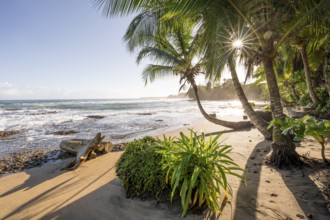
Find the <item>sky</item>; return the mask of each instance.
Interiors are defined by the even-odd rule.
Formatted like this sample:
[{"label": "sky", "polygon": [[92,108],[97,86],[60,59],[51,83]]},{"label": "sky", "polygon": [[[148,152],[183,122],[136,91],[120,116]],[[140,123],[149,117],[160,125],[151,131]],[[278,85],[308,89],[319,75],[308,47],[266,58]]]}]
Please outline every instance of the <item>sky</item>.
[{"label": "sky", "polygon": [[137,65],[135,61],[135,54],[130,54],[122,38],[130,22],[134,16],[111,18],[105,18],[101,11],[93,6],[93,0],[0,0],[0,100],[17,99],[102,99],[125,98],[156,97],[165,97],[171,94],[177,94],[180,86],[178,78],[172,77],[159,80],[145,86],[141,73],[147,62]]}]

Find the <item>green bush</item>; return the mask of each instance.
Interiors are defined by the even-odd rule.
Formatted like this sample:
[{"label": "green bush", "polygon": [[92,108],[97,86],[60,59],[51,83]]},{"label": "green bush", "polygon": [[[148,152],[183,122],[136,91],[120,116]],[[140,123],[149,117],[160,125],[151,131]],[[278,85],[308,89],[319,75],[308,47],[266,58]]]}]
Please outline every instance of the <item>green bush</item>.
[{"label": "green bush", "polygon": [[125,150],[120,158],[116,164],[116,171],[117,175],[120,179],[126,191],[128,198],[132,198],[137,197],[141,199],[152,198],[159,199],[161,195],[166,188],[165,178],[165,174],[162,170],[161,163],[162,155],[156,152],[159,148],[157,142],[154,138],[150,137],[145,137],[142,139],[131,142],[126,145]]},{"label": "green bush", "polygon": [[306,136],[312,136],[321,146],[321,156],[325,163],[329,163],[325,156],[325,146],[327,142],[326,138],[330,138],[330,121],[324,120],[318,120],[314,117],[307,115],[302,118],[297,119],[293,119],[288,117],[286,117],[284,121],[280,120],[281,119],[276,118],[270,123],[270,127],[279,126],[283,134],[288,135],[286,134],[294,135],[295,140],[302,140]]},{"label": "green bush", "polygon": [[[185,216],[188,210],[198,211],[209,208],[213,214],[216,211],[221,211],[219,206],[222,198],[226,200],[231,193],[231,188],[227,180],[227,175],[233,175],[242,178],[236,171],[243,171],[238,165],[234,163],[232,158],[228,155],[231,151],[231,147],[227,145],[222,145],[217,142],[221,135],[221,133],[214,138],[210,137],[207,141],[203,133],[199,138],[196,133],[191,131],[189,138],[180,132],[181,139],[176,140],[164,137],[163,145],[164,149],[159,151],[163,156],[163,168],[167,170],[166,181],[170,182],[172,191],[171,196],[172,200],[174,195],[179,192],[181,198],[182,212],[182,216]],[[221,198],[221,191],[224,193]]]}]

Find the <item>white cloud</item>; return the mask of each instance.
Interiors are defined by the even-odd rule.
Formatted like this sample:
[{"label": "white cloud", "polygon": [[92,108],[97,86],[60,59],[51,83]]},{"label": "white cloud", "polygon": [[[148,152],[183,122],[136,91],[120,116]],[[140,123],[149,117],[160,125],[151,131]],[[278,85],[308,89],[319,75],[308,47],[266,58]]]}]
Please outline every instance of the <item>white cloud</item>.
[{"label": "white cloud", "polygon": [[7,82],[0,82],[0,99],[7,99],[9,97],[14,97],[19,94],[19,91],[11,84]]},{"label": "white cloud", "polygon": [[13,85],[7,82],[0,82],[0,89],[3,88],[13,87]]},{"label": "white cloud", "polygon": [[101,90],[95,89],[72,89],[57,87],[47,87],[43,86],[37,87],[26,87],[13,85],[7,82],[0,82],[0,100],[9,99],[93,99],[97,98],[104,99],[116,97],[121,93],[113,90],[112,91],[108,91],[100,89]]}]

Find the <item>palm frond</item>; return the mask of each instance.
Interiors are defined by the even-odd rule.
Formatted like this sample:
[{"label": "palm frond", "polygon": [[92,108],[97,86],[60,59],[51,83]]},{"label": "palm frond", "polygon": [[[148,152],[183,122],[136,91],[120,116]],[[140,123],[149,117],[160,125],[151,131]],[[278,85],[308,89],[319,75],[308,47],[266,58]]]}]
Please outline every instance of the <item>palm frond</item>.
[{"label": "palm frond", "polygon": [[118,15],[123,16],[131,13],[140,11],[142,9],[150,7],[152,5],[156,2],[158,2],[155,0],[93,0],[94,4],[94,6],[100,9],[103,9],[103,13],[106,17],[110,17],[116,15]]},{"label": "palm frond", "polygon": [[136,61],[138,64],[142,61],[141,60],[147,57],[152,60],[156,62],[159,62],[166,65],[172,65],[179,64],[180,62],[180,60],[171,54],[166,51],[156,47],[143,47],[138,54]]},{"label": "palm frond", "polygon": [[159,17],[160,12],[158,11],[151,11],[147,10],[149,11],[144,11],[137,15],[131,22],[124,36],[124,41],[126,41],[128,50],[132,52],[133,51],[138,47],[141,45],[152,45],[153,43],[153,36],[157,30],[157,24]]},{"label": "palm frond", "polygon": [[150,64],[146,66],[142,73],[142,77],[145,82],[145,86],[148,82],[148,81],[152,82],[157,79],[160,79],[171,76],[174,76],[174,71],[172,66],[158,65]]}]

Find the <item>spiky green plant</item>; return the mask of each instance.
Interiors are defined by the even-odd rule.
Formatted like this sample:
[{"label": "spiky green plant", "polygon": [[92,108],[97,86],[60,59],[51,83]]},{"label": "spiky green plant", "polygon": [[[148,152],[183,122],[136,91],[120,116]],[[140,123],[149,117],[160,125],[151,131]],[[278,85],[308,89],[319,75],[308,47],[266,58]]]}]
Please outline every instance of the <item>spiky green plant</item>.
[{"label": "spiky green plant", "polygon": [[229,155],[231,151],[231,146],[227,145],[221,145],[218,141],[221,136],[221,133],[214,137],[206,138],[203,132],[200,137],[192,129],[189,137],[180,132],[180,139],[167,138],[165,137],[161,144],[165,148],[159,151],[163,156],[162,164],[167,173],[166,180],[171,186],[171,201],[178,190],[181,198],[182,212],[182,216],[185,216],[188,210],[195,210],[209,208],[212,214],[216,211],[221,211],[220,205],[221,199],[227,199],[228,195],[232,196],[232,191],[227,179],[227,175],[232,175],[242,179],[241,171],[243,171],[233,160]]}]

